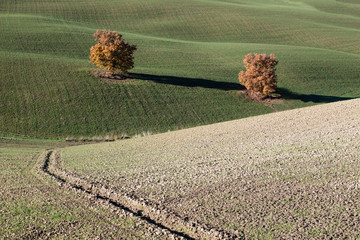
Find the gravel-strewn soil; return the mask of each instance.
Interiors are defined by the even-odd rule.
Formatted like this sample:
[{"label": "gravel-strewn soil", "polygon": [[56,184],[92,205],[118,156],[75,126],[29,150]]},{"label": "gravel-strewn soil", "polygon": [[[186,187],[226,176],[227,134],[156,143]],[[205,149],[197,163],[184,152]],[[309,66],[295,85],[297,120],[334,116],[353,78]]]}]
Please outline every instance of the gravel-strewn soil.
[{"label": "gravel-strewn soil", "polygon": [[356,239],[360,234],[360,99],[346,101],[276,113],[228,122],[111,143],[105,143],[67,148],[61,151],[61,160],[64,168],[90,180],[98,181],[111,187],[161,205],[185,219],[191,219],[217,229],[223,229],[234,234],[243,232],[248,239],[266,239],[279,238],[283,239],[338,238]]}]

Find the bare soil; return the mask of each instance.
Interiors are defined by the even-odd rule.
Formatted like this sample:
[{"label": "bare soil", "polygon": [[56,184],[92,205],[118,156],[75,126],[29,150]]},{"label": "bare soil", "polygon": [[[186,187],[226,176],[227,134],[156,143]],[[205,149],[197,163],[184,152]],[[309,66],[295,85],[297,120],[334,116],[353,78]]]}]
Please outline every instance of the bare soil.
[{"label": "bare soil", "polygon": [[122,141],[67,148],[60,152],[60,167],[72,172],[89,181],[96,182],[144,202],[148,205],[177,216],[181,219],[201,225],[210,231],[225,232],[231,234],[221,237],[236,236],[251,239],[354,239],[360,236],[360,148],[360,100],[358,99],[275,113],[228,122]]},{"label": "bare soil", "polygon": [[43,163],[41,167],[42,171],[52,177],[68,189],[74,189],[79,191],[96,199],[100,200],[100,204],[110,205],[126,214],[134,218],[143,224],[148,226],[145,232],[145,236],[151,233],[171,239],[238,239],[239,236],[232,235],[223,231],[218,231],[214,229],[209,229],[206,225],[202,225],[194,221],[189,221],[189,219],[183,219],[175,213],[168,210],[158,204],[149,202],[142,198],[137,198],[135,195],[124,192],[118,191],[110,186],[97,182],[90,181],[80,177],[77,174],[66,171],[59,168],[59,159],[58,152],[49,151],[44,154]]}]

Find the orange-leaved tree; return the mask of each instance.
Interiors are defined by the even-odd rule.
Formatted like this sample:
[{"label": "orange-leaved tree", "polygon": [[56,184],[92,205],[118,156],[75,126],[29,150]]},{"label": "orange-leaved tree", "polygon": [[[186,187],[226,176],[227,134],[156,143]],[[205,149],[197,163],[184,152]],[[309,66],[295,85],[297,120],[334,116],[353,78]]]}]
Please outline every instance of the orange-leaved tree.
[{"label": "orange-leaved tree", "polygon": [[137,49],[135,45],[131,45],[126,42],[122,39],[122,35],[115,31],[105,30],[97,30],[94,35],[97,42],[97,44],[91,47],[90,52],[90,61],[98,66],[110,71],[113,73],[119,71],[122,73],[127,73],[130,69],[134,67],[133,54]]},{"label": "orange-leaved tree", "polygon": [[247,88],[248,90],[259,93],[263,95],[268,96],[276,90],[277,79],[276,70],[275,68],[278,63],[274,54],[270,54],[269,56],[265,54],[246,54],[244,61],[246,71],[241,71],[239,74],[239,82]]}]

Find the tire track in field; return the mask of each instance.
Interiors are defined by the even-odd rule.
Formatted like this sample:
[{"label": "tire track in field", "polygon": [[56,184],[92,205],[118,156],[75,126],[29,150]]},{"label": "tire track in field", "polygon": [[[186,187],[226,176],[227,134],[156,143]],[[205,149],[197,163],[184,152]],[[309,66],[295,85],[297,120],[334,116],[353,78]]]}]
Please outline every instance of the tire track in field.
[{"label": "tire track in field", "polygon": [[239,236],[233,235],[222,230],[217,230],[196,222],[187,219],[183,219],[177,214],[155,204],[126,193],[118,193],[110,187],[84,179],[70,172],[67,172],[59,168],[57,160],[58,156],[56,151],[48,151],[45,156],[41,170],[55,179],[59,182],[67,185],[71,188],[81,191],[94,197],[99,200],[106,201],[111,205],[126,212],[132,216],[146,222],[156,228],[166,233],[172,239],[244,239],[243,235]]}]

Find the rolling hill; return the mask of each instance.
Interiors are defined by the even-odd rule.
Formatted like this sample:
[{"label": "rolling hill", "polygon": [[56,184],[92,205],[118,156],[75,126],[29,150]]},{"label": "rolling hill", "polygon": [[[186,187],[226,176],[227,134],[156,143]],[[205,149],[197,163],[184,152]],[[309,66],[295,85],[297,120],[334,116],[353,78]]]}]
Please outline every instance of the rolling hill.
[{"label": "rolling hill", "polygon": [[[2,31],[0,39],[0,133],[46,138],[64,138],[68,136],[91,136],[113,134],[130,136],[147,132],[155,133],[230,120],[282,110],[360,97],[359,81],[360,45],[360,5],[355,1],[316,0],[310,1],[259,0],[255,1],[235,0],[222,1],[204,0],[171,1],[167,0],[135,1],[95,0],[73,2],[46,0],[42,1],[4,0],[0,2],[0,24]],[[90,71],[95,68],[89,62],[89,47],[95,43],[92,34],[98,29],[112,29],[123,34],[124,38],[138,47],[135,57],[135,67],[132,72],[133,81],[117,84],[104,82],[91,76]],[[248,52],[273,53],[278,57],[279,93],[286,98],[283,102],[265,105],[247,99],[239,93],[240,86],[237,79],[238,72],[243,69],[242,59]]]}]

